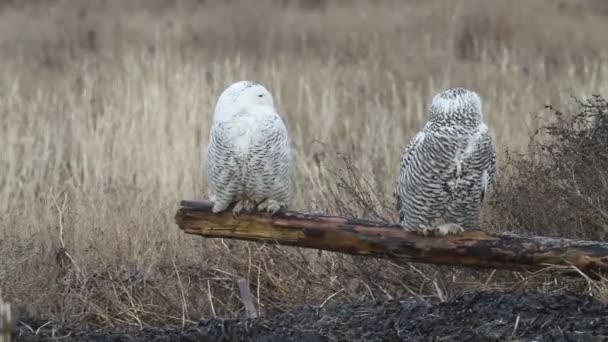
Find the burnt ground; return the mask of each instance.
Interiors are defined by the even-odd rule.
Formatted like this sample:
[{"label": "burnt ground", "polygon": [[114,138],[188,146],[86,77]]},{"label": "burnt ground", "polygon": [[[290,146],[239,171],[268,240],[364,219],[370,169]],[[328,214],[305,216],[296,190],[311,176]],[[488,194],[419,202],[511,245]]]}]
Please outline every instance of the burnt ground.
[{"label": "burnt ground", "polygon": [[316,342],[325,341],[393,341],[397,340],[418,341],[496,341],[500,340],[533,341],[593,341],[608,340],[608,306],[588,296],[566,292],[545,293],[530,291],[509,292],[487,291],[464,294],[444,303],[408,299],[375,301],[338,305],[321,309],[309,306],[296,307],[276,316],[249,320],[222,320],[216,319],[201,321],[184,329],[170,328],[151,328],[133,331],[79,329],[75,324],[55,324],[39,320],[25,319],[19,324],[17,341],[244,341],[271,342],[294,341]]}]

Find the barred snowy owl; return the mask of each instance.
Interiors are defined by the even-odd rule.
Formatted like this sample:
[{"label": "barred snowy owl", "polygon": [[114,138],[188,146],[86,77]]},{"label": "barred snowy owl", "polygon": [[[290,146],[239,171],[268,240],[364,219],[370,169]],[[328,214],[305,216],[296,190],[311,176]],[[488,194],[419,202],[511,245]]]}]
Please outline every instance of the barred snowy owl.
[{"label": "barred snowy owl", "polygon": [[276,111],[273,98],[269,91],[259,83],[248,81],[240,81],[231,85],[221,93],[217,101],[210,131],[206,157],[202,166],[204,175],[208,182],[210,200],[214,202],[212,211],[216,213],[226,210],[231,204],[237,202],[232,212],[237,216],[242,210],[251,211],[255,208],[273,213],[287,207],[290,189],[291,159],[290,143],[284,122]]},{"label": "barred snowy owl", "polygon": [[400,171],[395,192],[396,204],[399,215],[399,224],[406,230],[418,231],[424,234],[431,233],[448,234],[478,228],[479,214],[488,186],[493,180],[495,169],[495,149],[492,136],[483,120],[481,99],[477,93],[463,88],[452,88],[435,95],[430,106],[430,116],[424,128],[413,137],[406,148],[400,164]]}]

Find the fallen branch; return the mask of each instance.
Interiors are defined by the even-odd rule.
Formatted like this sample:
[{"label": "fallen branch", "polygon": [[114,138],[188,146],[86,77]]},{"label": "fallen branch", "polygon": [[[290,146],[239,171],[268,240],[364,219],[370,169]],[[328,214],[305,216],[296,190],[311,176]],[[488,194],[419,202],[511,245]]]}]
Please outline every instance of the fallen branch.
[{"label": "fallen branch", "polygon": [[186,234],[194,234],[209,238],[228,238],[318,249],[342,253],[390,259],[398,263],[413,262],[481,268],[491,268],[521,271],[537,271],[548,267],[575,268],[596,279],[598,271],[608,272],[608,243],[510,234],[491,234],[480,230],[470,231],[457,235],[427,237],[402,230],[398,226],[386,223],[332,216],[306,214],[290,211],[271,216],[266,214],[244,215],[234,218],[230,210],[216,215],[211,212],[212,203],[207,201],[182,201],[175,218],[177,224]]}]

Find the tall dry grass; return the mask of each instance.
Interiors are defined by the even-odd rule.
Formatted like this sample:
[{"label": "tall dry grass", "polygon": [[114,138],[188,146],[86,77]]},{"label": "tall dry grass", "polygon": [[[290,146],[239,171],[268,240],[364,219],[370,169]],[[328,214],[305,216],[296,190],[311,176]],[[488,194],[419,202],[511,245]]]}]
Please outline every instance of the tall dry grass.
[{"label": "tall dry grass", "polygon": [[6,303],[2,300],[2,295],[0,291],[0,342],[10,342],[12,338],[14,330],[15,321],[12,310],[10,304]]},{"label": "tall dry grass", "polygon": [[[0,215],[0,286],[5,296],[28,314],[59,320],[79,320],[88,324],[144,326],[158,324],[181,324],[204,317],[235,316],[243,312],[235,279],[248,278],[262,315],[292,304],[325,304],[363,299],[403,296],[447,298],[466,289],[523,286],[525,275],[508,272],[474,272],[453,268],[395,264],[322,252],[233,241],[205,240],[180,234],[172,219],[180,199],[203,197],[204,186],[199,168],[216,97],[228,84],[240,79],[256,79],[270,88],[289,129],[296,157],[292,208],[392,218],[392,186],[401,152],[412,134],[422,126],[429,97],[446,86],[466,86],[482,94],[487,122],[494,130],[502,166],[506,149],[525,152],[529,137],[546,115],[545,103],[570,105],[570,96],[584,97],[608,91],[608,46],[601,33],[608,32],[606,10],[601,1],[541,1],[515,4],[509,0],[419,1],[196,1],[72,2],[58,1],[6,3],[0,6],[0,147]],[[534,287],[566,286],[567,281],[539,275]],[[352,191],[353,187],[371,195],[360,201]],[[589,292],[594,287],[576,282],[568,285]],[[493,216],[490,207],[483,216]]]}]

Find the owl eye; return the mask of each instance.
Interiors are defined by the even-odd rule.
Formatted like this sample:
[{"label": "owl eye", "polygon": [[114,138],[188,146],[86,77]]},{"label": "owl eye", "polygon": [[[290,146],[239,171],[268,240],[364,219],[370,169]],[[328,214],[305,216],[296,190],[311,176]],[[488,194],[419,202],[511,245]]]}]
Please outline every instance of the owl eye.
[{"label": "owl eye", "polygon": [[261,98],[265,95],[262,94],[259,94],[258,97]]}]

